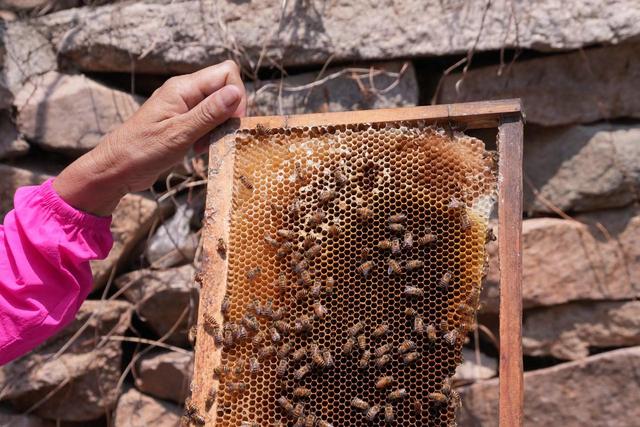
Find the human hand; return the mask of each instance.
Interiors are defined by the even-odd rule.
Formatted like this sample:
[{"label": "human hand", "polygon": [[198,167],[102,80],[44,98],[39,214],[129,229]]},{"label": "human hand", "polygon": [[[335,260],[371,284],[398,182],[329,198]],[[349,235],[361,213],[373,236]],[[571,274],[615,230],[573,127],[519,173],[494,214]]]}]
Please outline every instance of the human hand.
[{"label": "human hand", "polygon": [[239,117],[245,114],[246,104],[246,94],[237,65],[232,61],[226,61],[220,64],[208,67],[194,73],[170,78],[143,104],[135,114],[119,127],[103,137],[98,146],[78,159],[62,171],[52,185],[61,198],[75,208],[101,216],[110,215],[122,196],[129,192],[143,190],[150,187],[157,179],[159,175],[179,162],[193,145],[200,146],[206,144],[208,133],[231,117]]}]

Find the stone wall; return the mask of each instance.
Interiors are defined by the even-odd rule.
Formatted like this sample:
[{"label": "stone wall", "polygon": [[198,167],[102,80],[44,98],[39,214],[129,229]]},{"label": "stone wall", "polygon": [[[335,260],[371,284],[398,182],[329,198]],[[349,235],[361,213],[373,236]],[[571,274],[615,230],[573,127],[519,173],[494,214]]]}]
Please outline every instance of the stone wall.
[{"label": "stone wall", "polygon": [[[0,219],[11,207],[16,188],[41,183],[98,143],[103,135],[128,118],[166,78],[232,57],[242,65],[250,95],[250,114],[285,114],[409,106],[433,100],[440,103],[522,97],[527,120],[525,128],[524,279],[525,425],[637,425],[640,340],[640,115],[640,9],[637,0],[606,0],[597,2],[545,0],[456,1],[386,0],[375,2],[333,1],[93,0],[0,0]],[[175,191],[184,180],[199,181],[207,167],[202,157],[190,159],[156,184],[154,192],[128,195],[115,211],[112,229],[116,243],[108,259],[93,263],[95,289],[70,326],[27,356],[0,368],[0,424],[32,426],[66,425],[176,426],[189,388],[193,351],[187,336],[197,311],[198,288],[194,281],[203,208],[203,187]],[[484,291],[477,343],[471,338],[455,380],[464,397],[459,426],[497,426],[497,337],[499,287],[495,244],[489,246],[492,257]]]}]

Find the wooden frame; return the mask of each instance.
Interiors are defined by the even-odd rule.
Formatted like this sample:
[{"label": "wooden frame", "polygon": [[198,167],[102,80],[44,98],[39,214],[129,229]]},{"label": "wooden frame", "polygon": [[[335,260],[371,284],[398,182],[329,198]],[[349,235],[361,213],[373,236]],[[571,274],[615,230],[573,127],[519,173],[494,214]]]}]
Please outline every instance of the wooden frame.
[{"label": "wooden frame", "polygon": [[[204,235],[204,254],[203,268],[198,279],[202,285],[198,324],[203,324],[203,313],[215,313],[220,322],[219,306],[226,289],[227,265],[226,258],[218,256],[218,237],[222,236],[227,242],[229,234],[234,160],[233,133],[236,129],[306,127],[420,120],[447,125],[460,126],[466,129],[498,128],[499,177],[498,210],[499,219],[498,232],[500,279],[500,321],[499,418],[501,427],[517,427],[522,425],[523,401],[523,372],[521,334],[522,312],[522,256],[521,239],[522,217],[522,150],[523,128],[520,99],[378,110],[282,116],[250,117],[232,120],[215,132],[210,149],[210,169]],[[195,357],[192,402],[199,408],[204,408],[212,381],[212,366],[218,365],[221,354],[203,328],[199,328],[197,336],[197,349]],[[215,414],[215,403],[206,413]]]}]

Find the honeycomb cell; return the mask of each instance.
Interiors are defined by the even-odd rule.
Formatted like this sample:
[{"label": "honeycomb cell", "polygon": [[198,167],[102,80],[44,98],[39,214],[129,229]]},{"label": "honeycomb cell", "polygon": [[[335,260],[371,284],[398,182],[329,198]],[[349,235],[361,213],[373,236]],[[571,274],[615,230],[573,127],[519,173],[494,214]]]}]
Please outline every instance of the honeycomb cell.
[{"label": "honeycomb cell", "polygon": [[[221,364],[240,367],[220,379],[216,426],[239,426],[245,420],[265,426],[292,425],[298,420],[276,402],[283,395],[305,413],[338,426],[384,425],[384,410],[368,423],[364,413],[349,406],[355,396],[374,406],[392,404],[396,426],[447,426],[456,419],[454,400],[447,394],[445,404],[430,400],[428,394],[441,391],[444,380],[451,377],[462,360],[461,349],[475,318],[484,265],[488,218],[496,193],[495,156],[486,151],[482,141],[457,132],[453,134],[423,123],[392,123],[388,124],[240,131],[236,135],[232,212],[228,251],[227,295],[231,302],[224,326],[233,331],[247,313],[255,316],[261,327],[223,349]],[[361,370],[358,365],[363,352],[357,344],[351,354],[342,354],[343,345],[350,337],[349,328],[360,321],[364,324],[363,334],[370,352],[384,344],[392,345],[391,361],[377,368],[374,355]],[[292,345],[291,353],[261,357],[259,372],[250,372],[246,362],[272,344],[278,349],[284,342]],[[392,374],[396,388],[405,388],[409,396],[389,402],[388,391],[375,388],[378,377]],[[379,241],[396,238],[403,243],[406,230],[412,234],[414,244],[406,244],[396,253],[378,247]],[[404,363],[397,347],[409,338],[419,355],[414,363]],[[402,232],[391,231],[389,217],[403,213]],[[402,291],[409,285],[424,290],[419,297],[407,298]],[[436,334],[432,336],[414,327],[416,315]],[[389,331],[381,337],[371,336],[376,326],[385,323]],[[308,387],[309,397],[293,397],[295,387]],[[422,267],[407,272],[407,260],[422,260]],[[316,317],[312,304],[320,302],[327,315]],[[294,361],[292,353],[307,348],[305,357]],[[266,331],[266,338],[257,345],[252,337]],[[452,277],[446,284],[441,279],[448,271]],[[389,259],[401,266],[391,271]],[[271,333],[275,325],[282,327],[277,335]],[[371,262],[370,272],[359,267]],[[420,238],[432,234],[434,241]],[[306,372],[296,379],[293,372]],[[278,284],[282,275],[286,287]],[[362,216],[363,207],[371,212]]]}]

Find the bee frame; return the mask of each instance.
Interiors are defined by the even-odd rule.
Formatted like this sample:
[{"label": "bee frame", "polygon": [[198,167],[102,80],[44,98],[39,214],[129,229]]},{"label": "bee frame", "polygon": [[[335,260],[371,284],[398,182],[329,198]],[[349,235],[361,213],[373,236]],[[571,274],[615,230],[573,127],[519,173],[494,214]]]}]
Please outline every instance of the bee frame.
[{"label": "bee frame", "polygon": [[[523,129],[521,103],[519,99],[361,111],[281,116],[250,117],[231,120],[213,134],[209,153],[210,159],[207,201],[203,239],[204,259],[200,278],[201,288],[198,325],[204,324],[203,315],[212,312],[221,325],[223,320],[217,308],[225,295],[227,285],[228,261],[226,256],[220,256],[218,248],[219,238],[229,241],[233,191],[234,167],[233,137],[235,131],[241,129],[283,129],[301,127],[350,125],[421,121],[433,124],[463,127],[467,129],[497,128],[498,158],[498,248],[500,272],[500,310],[499,425],[503,427],[521,426],[523,406],[523,375],[521,337],[522,309],[522,250],[521,246],[522,210],[522,163]],[[205,409],[208,394],[212,387],[217,387],[217,381],[212,375],[213,367],[221,362],[221,350],[217,348],[212,337],[202,328],[198,328],[195,353],[192,401],[206,415],[207,425],[215,425],[216,403]]]}]

